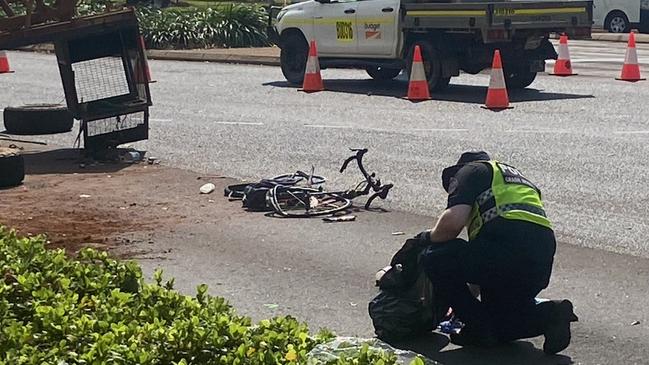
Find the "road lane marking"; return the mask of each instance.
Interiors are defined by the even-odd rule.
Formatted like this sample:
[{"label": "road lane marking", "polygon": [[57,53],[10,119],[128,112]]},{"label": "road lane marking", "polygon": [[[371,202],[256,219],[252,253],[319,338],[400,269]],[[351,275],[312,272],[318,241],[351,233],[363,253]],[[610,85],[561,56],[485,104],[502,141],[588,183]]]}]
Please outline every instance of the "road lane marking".
[{"label": "road lane marking", "polygon": [[548,133],[557,134],[574,133],[574,132],[567,130],[552,130],[534,129],[530,129],[528,130],[524,129],[520,129],[518,130],[506,130],[505,133]]},{"label": "road lane marking", "polygon": [[618,134],[649,134],[649,130],[641,130],[637,131],[616,131],[613,133]]},{"label": "road lane marking", "polygon": [[216,122],[217,124],[228,125],[243,125],[260,126],[264,124],[260,122]]},{"label": "road lane marking", "polygon": [[304,127],[313,128],[323,128],[342,129],[348,129],[353,128],[352,126],[336,125],[328,125],[310,124],[305,124]]},{"label": "road lane marking", "polygon": [[[624,59],[623,59],[619,57],[614,57],[616,58],[572,58],[571,61],[573,63],[612,63],[614,62],[623,63]],[[549,64],[557,62],[553,60],[548,60],[547,63]]]},{"label": "road lane marking", "polygon": [[470,131],[468,129],[458,128],[430,128],[426,129],[411,129],[411,131],[420,132],[466,132]]}]

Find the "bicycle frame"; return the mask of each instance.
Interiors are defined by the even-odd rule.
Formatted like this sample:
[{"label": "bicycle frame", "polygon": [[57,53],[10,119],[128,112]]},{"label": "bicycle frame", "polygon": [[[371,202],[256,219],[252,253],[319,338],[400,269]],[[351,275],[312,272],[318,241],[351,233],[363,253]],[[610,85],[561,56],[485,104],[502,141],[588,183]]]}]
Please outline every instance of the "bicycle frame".
[{"label": "bicycle frame", "polygon": [[[365,148],[361,149],[356,149],[350,148],[350,150],[356,154],[346,159],[340,169],[340,173],[344,172],[352,161],[356,161],[357,165],[365,180],[357,185],[355,188],[341,193],[345,198],[352,199],[359,196],[368,195],[372,190],[374,192],[367,201],[364,209],[369,210],[372,202],[378,197],[385,199],[389,191],[393,186],[393,184],[382,185],[381,180],[379,179],[375,179],[377,173],[368,173],[363,164],[362,158],[369,150]],[[365,182],[365,187],[361,190],[357,189]]]}]

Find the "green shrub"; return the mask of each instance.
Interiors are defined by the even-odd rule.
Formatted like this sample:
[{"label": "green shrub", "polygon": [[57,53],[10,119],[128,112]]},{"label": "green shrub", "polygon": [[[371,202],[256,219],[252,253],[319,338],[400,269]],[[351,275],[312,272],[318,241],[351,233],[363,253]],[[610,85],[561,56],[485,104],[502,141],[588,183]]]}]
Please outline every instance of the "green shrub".
[{"label": "green shrub", "polygon": [[214,8],[200,9],[191,7],[185,8],[175,8],[160,10],[145,8],[138,9],[138,16],[141,30],[148,48],[160,49],[179,48],[201,48],[256,47],[270,45],[265,31],[267,15],[263,7],[251,5],[237,4],[228,4]]},{"label": "green shrub", "polygon": [[[173,291],[173,279],[163,283],[162,272],[158,271],[154,274],[155,283],[149,284],[142,280],[142,271],[136,263],[113,260],[106,253],[90,249],[83,249],[76,258],[68,258],[62,250],[49,250],[44,247],[44,238],[20,238],[0,226],[0,364],[206,364],[234,365],[243,364],[304,364],[306,355],[313,347],[333,337],[327,330],[311,336],[306,325],[289,316],[263,320],[254,326],[248,317],[240,316],[224,299],[207,295],[207,285],[199,285],[195,298]],[[340,365],[394,364],[394,355],[364,349],[356,355],[330,363]]]}]

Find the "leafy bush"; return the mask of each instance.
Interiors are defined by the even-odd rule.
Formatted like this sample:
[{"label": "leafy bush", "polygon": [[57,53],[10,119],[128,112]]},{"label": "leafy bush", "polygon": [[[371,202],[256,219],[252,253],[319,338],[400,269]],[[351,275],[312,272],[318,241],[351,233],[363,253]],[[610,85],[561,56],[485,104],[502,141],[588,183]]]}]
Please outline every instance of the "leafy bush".
[{"label": "leafy bush", "polygon": [[[155,284],[143,282],[141,269],[136,263],[113,260],[104,252],[84,248],[75,259],[67,257],[63,250],[46,250],[43,237],[31,239],[20,238],[0,226],[0,332],[0,363],[9,364],[213,364],[290,364],[305,363],[306,355],[313,347],[333,337],[327,330],[311,336],[306,325],[289,316],[263,320],[254,326],[248,317],[240,316],[224,299],[207,295],[207,286],[200,284],[195,297],[185,296],[173,290],[173,279],[163,283],[162,272],[155,272]],[[394,355],[365,348],[356,355],[333,361],[329,364],[345,365],[394,364]]]},{"label": "leafy bush", "polygon": [[179,48],[201,48],[256,47],[270,45],[265,31],[267,15],[264,9],[259,6],[239,4],[227,4],[216,8],[199,9],[191,7],[187,8],[174,8],[161,10],[145,8],[138,8],[138,14],[140,28],[145,40],[147,47],[160,49]]}]

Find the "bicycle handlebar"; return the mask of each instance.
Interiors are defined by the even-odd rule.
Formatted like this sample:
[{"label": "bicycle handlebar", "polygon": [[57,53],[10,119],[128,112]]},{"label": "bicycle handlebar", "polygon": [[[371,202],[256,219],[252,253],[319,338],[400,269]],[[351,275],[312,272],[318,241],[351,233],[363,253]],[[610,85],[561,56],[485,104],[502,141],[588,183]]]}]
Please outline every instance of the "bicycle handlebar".
[{"label": "bicycle handlebar", "polygon": [[378,197],[385,199],[393,185],[393,184],[382,185],[381,180],[376,178],[376,173],[369,174],[363,165],[363,156],[368,152],[368,148],[350,148],[350,151],[355,152],[355,154],[344,161],[340,169],[340,173],[343,173],[347,168],[350,162],[355,160],[359,168],[365,179],[366,184],[362,191],[357,190],[358,188],[347,192],[351,198],[361,195],[368,195],[372,189],[374,192],[365,204],[365,208],[369,210],[372,201]]}]

